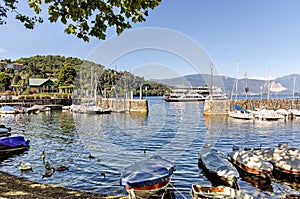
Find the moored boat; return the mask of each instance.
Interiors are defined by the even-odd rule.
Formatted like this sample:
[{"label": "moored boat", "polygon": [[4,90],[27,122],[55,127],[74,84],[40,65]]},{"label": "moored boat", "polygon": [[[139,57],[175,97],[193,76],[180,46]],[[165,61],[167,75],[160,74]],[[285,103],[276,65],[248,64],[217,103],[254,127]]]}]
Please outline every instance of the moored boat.
[{"label": "moored boat", "polygon": [[268,161],[273,164],[274,168],[274,170],[279,172],[284,175],[288,175],[294,177],[300,177],[300,149],[296,147],[285,145],[287,144],[281,144],[276,148],[268,148],[261,150],[253,150],[253,154],[254,153],[267,161]]},{"label": "moored boat", "polygon": [[282,119],[283,119],[285,118],[278,114],[277,113],[277,112],[273,110],[261,109],[254,111],[251,112],[253,113],[255,118],[262,120],[272,121]]},{"label": "moored boat", "polygon": [[0,110],[0,114],[17,114],[18,113],[17,109],[11,106],[6,106],[8,105],[1,107]]},{"label": "moored boat", "polygon": [[236,199],[251,199],[254,197],[240,190],[237,190],[229,187],[223,186],[212,187],[206,186],[202,186],[197,184],[193,184],[192,187],[191,196],[192,194],[193,199],[204,198],[217,198]]},{"label": "moored boat", "polygon": [[229,111],[229,117],[236,118],[236,119],[240,119],[249,120],[254,119],[254,115],[249,111],[245,109],[244,109],[238,105],[236,103],[235,108],[235,110],[231,111]]},{"label": "moored boat", "polygon": [[178,86],[173,89],[171,93],[165,93],[163,100],[167,101],[168,102],[185,102],[200,101],[204,101],[206,96],[210,95],[209,94],[209,88],[206,86],[200,86],[194,87],[190,86]]},{"label": "moored boat", "polygon": [[121,179],[120,184],[124,186],[129,195],[129,198],[148,198],[155,195],[162,195],[166,193],[167,187],[175,170],[175,165],[169,161],[157,155],[148,159],[140,161],[130,166],[125,168],[121,175]]},{"label": "moored boat", "polygon": [[29,140],[24,140],[26,139],[22,136],[11,136],[9,137],[4,137],[0,138],[0,156],[4,156],[8,155],[12,153],[16,153],[18,152],[27,150],[29,147]]},{"label": "moored boat", "polygon": [[231,162],[238,168],[243,171],[248,173],[249,174],[258,175],[262,177],[270,177],[272,172],[273,168],[272,164],[250,151],[233,151],[228,154],[229,157]]},{"label": "moored boat", "polygon": [[10,130],[11,132],[11,128],[9,127],[4,126],[6,125],[0,125],[0,137],[6,137],[11,135]]},{"label": "moored boat", "polygon": [[206,144],[200,149],[199,154],[199,166],[200,166],[210,173],[214,175],[218,178],[225,184],[232,187],[238,188],[237,181],[238,176],[239,178],[239,174],[235,167],[233,166],[223,154],[218,151],[214,149],[212,149],[210,144]]}]

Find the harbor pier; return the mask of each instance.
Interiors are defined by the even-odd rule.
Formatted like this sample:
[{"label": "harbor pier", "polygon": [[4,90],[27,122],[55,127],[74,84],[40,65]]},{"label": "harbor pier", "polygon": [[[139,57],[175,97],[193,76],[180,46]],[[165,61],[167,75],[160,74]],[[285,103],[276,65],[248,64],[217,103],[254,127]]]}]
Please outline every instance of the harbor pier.
[{"label": "harbor pier", "polygon": [[229,111],[231,111],[235,109],[236,104],[245,109],[250,110],[254,110],[257,108],[263,108],[272,110],[285,109],[285,110],[292,109],[300,109],[300,99],[292,99],[286,98],[288,99],[252,99],[244,100],[246,99],[232,100],[206,100],[204,104],[204,114],[207,115],[214,114],[214,115],[218,114],[222,114],[227,115]]},{"label": "harbor pier", "polygon": [[51,109],[61,109],[62,106],[67,106],[72,104],[72,99],[70,98],[51,98],[47,99],[37,98],[32,98],[28,99],[0,99],[0,106],[6,106],[4,105],[13,106],[32,107],[32,106],[37,105],[43,105],[49,107],[51,107]]},{"label": "harbor pier", "polygon": [[144,114],[148,113],[148,101],[144,99],[131,99],[105,98],[98,98],[96,103],[97,103],[98,106],[105,107],[113,111],[114,112],[121,112],[140,113]]}]

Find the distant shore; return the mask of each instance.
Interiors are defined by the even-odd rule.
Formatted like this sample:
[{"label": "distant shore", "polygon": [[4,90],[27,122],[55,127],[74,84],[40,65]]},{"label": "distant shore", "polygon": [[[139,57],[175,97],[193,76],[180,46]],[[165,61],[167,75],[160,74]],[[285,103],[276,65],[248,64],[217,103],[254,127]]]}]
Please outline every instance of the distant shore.
[{"label": "distant shore", "polygon": [[123,196],[109,196],[101,194],[94,193],[78,190],[68,189],[60,187],[53,185],[49,185],[33,182],[20,177],[14,176],[1,171],[0,172],[0,180],[1,178],[0,187],[0,198],[14,198],[12,199],[20,198],[24,199],[39,198],[78,198],[83,199],[81,198],[98,199],[123,199],[128,198]]}]

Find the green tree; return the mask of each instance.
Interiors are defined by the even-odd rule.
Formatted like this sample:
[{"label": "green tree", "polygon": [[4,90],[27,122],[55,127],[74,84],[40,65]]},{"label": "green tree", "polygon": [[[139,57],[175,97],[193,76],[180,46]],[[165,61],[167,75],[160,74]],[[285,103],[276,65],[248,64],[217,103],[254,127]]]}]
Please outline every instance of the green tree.
[{"label": "green tree", "polygon": [[12,78],[5,72],[0,72],[0,85],[3,89],[4,87],[4,90],[8,90],[10,85],[11,85],[11,80]]},{"label": "green tree", "polygon": [[47,19],[51,22],[60,22],[66,26],[65,33],[72,34],[85,41],[89,41],[89,37],[92,36],[101,39],[105,39],[107,28],[114,27],[117,33],[120,34],[126,29],[131,28],[131,23],[144,22],[150,9],[153,9],[160,4],[161,0],[59,0],[61,1],[53,0],[28,0],[28,4],[34,11],[36,16],[31,17],[27,15],[23,14],[18,11],[18,0],[3,0],[3,2],[0,6],[0,25],[5,24],[5,20],[8,12],[14,12],[16,15],[16,19],[22,22],[26,28],[30,29],[34,28],[35,23],[42,23],[43,19],[41,16],[42,9],[41,8],[44,3],[46,8],[47,6],[49,18]]},{"label": "green tree", "polygon": [[75,80],[77,73],[75,66],[68,64],[66,64],[60,71],[59,76],[58,74],[57,86],[63,86],[70,85],[74,85]]}]

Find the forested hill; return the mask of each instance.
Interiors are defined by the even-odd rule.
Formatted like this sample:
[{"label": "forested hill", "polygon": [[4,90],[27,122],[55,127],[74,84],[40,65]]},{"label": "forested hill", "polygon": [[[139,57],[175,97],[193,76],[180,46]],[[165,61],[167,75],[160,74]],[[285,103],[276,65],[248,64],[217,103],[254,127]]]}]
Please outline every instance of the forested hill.
[{"label": "forested hill", "polygon": [[79,68],[79,67],[83,62],[84,61],[77,58],[60,56],[58,55],[50,55],[44,56],[39,55],[35,56],[26,58],[21,58],[17,60],[13,61],[19,63],[24,64],[24,70],[22,70],[33,77],[40,78],[57,78],[61,69],[64,65],[69,64],[73,66],[77,69]]},{"label": "forested hill", "polygon": [[[98,79],[99,88],[103,90],[108,90],[112,91],[120,82],[126,80],[130,85],[133,91],[134,95],[139,95],[139,89],[141,85],[145,88],[143,92],[147,92],[147,95],[151,96],[162,96],[166,91],[170,89],[169,86],[159,83],[151,81],[147,81],[142,77],[135,76],[127,71],[117,71],[113,69],[107,69],[103,66],[92,62],[71,57],[67,57],[56,55],[48,55],[44,56],[39,55],[31,57],[25,58],[21,58],[12,62],[17,63],[24,64],[24,69],[20,73],[25,73],[27,78],[50,78],[57,79],[57,86],[74,85],[76,78],[76,74],[81,69],[86,66],[90,67],[93,66],[102,72]],[[13,82],[14,84],[18,84],[18,82]],[[13,75],[19,75],[18,73]],[[87,78],[91,78],[88,75]]]}]

